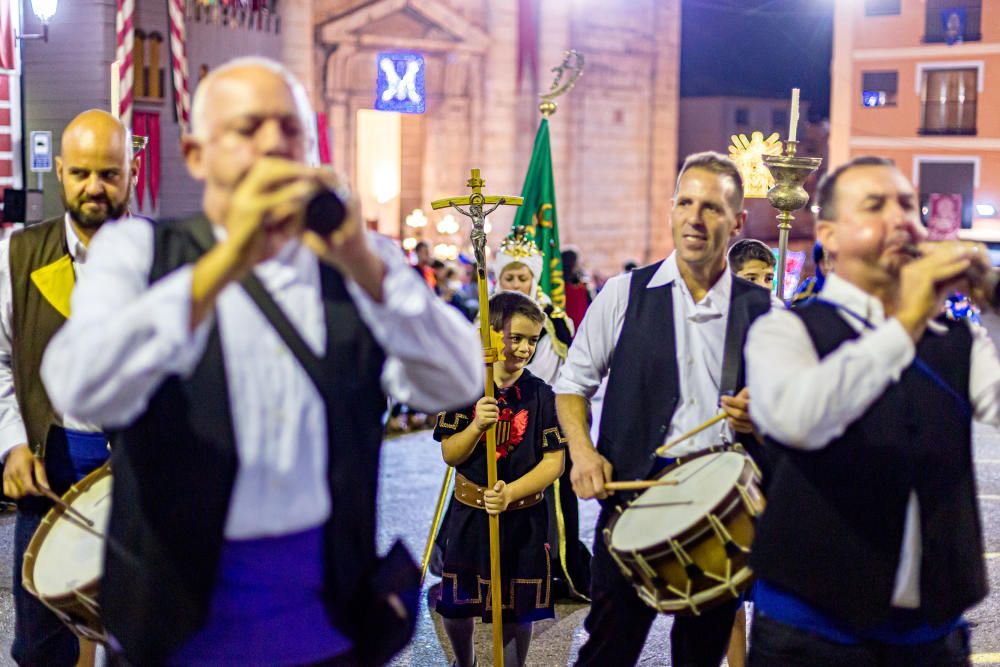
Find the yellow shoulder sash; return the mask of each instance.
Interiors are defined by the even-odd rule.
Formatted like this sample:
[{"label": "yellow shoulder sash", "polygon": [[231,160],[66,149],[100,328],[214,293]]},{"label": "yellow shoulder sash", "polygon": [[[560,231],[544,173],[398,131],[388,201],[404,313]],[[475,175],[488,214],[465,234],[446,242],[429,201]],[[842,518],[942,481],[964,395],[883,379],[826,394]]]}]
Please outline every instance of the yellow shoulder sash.
[{"label": "yellow shoulder sash", "polygon": [[64,317],[68,319],[70,315],[70,304],[71,296],[75,283],[75,276],[70,255],[66,254],[54,262],[35,270],[31,274],[32,281],[47,301]]}]

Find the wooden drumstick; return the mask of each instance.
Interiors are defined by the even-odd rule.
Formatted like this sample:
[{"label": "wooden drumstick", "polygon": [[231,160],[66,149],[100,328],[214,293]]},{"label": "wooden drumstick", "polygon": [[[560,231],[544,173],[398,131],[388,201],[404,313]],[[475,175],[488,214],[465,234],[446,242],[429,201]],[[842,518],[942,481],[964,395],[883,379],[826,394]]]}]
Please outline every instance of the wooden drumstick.
[{"label": "wooden drumstick", "polygon": [[616,481],[606,482],[604,485],[605,490],[612,491],[629,491],[644,490],[652,487],[661,486],[675,486],[679,482],[675,480],[635,480],[633,481]]},{"label": "wooden drumstick", "polygon": [[87,526],[93,528],[94,522],[82,514],[67,503],[59,496],[45,486],[38,484],[38,487],[46,497],[77,519],[86,523]]},{"label": "wooden drumstick", "polygon": [[715,424],[723,420],[727,417],[727,413],[723,411],[711,419],[678,437],[672,441],[656,449],[656,456],[664,457],[669,449],[701,432]]}]

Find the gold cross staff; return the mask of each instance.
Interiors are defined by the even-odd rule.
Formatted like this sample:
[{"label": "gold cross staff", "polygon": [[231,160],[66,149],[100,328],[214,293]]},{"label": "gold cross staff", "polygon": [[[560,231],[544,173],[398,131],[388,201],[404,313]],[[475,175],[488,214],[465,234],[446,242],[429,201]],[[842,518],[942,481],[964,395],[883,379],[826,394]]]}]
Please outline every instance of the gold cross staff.
[{"label": "gold cross staff", "polygon": [[[479,169],[471,169],[471,177],[467,182],[468,187],[472,189],[472,194],[467,196],[446,198],[433,201],[431,205],[433,210],[437,210],[449,207],[455,208],[461,214],[472,219],[473,224],[472,239],[473,246],[476,253],[477,267],[481,276],[485,278],[486,267],[485,256],[485,233],[484,229],[485,217],[502,205],[522,206],[524,198],[511,196],[486,196],[481,192],[486,182],[481,178]],[[484,211],[483,206],[493,204],[490,210]],[[463,205],[469,207],[468,211],[460,209]]]},{"label": "gold cross staff", "polygon": [[[480,332],[486,366],[485,396],[493,398],[494,394],[494,374],[493,363],[497,358],[497,352],[491,334],[487,287],[485,250],[486,246],[485,217],[502,205],[520,206],[524,203],[522,197],[506,196],[486,196],[481,192],[486,182],[481,178],[479,169],[472,169],[470,178],[467,183],[473,194],[466,196],[441,199],[431,202],[432,209],[437,210],[450,207],[472,220],[473,227],[471,237],[476,256],[480,313]],[[503,667],[503,636],[502,632],[499,515],[489,515],[490,566],[490,598],[492,619],[493,665]],[[487,466],[488,488],[493,489],[497,481],[496,434],[495,425],[487,431]],[[441,493],[447,492],[447,478]],[[460,206],[467,206],[469,210],[463,210]],[[443,504],[443,496],[439,501],[439,505]],[[436,525],[431,531],[434,536]]]}]

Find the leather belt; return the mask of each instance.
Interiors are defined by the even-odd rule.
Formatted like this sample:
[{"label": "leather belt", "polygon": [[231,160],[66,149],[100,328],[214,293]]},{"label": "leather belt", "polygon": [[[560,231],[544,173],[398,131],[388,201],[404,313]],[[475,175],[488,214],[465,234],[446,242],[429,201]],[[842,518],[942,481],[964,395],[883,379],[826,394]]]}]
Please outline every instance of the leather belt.
[{"label": "leather belt", "polygon": [[[454,493],[455,499],[459,502],[473,508],[485,510],[484,499],[484,493],[488,488],[477,485],[456,471],[456,477]],[[544,492],[539,492],[510,503],[507,507],[507,511],[523,509],[540,503],[544,498]]]}]

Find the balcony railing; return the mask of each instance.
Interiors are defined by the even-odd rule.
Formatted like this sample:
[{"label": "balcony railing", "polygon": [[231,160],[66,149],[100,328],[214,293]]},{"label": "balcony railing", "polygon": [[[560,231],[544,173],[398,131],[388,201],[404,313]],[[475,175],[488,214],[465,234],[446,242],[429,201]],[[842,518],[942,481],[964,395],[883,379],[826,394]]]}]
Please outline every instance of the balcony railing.
[{"label": "balcony railing", "polygon": [[960,39],[956,40],[961,42],[978,41],[982,40],[981,29],[981,4],[969,4],[942,6],[943,3],[928,2],[926,10],[925,34],[922,40],[926,43],[943,43],[949,41],[949,36],[942,15],[947,13],[949,9],[964,10],[965,16],[964,24],[959,32]]}]

